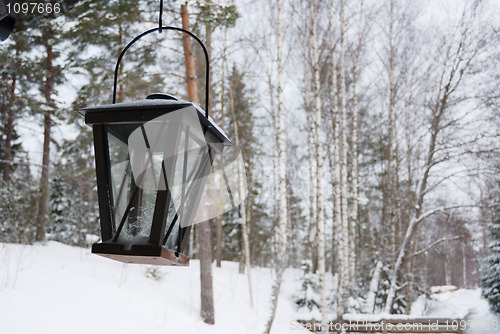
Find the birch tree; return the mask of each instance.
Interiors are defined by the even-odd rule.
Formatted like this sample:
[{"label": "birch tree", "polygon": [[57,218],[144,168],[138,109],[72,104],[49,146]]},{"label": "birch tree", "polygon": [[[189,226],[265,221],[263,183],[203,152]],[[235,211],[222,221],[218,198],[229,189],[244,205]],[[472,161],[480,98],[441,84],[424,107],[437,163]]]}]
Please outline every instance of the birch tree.
[{"label": "birch tree", "polygon": [[359,187],[359,169],[358,165],[359,161],[358,135],[359,125],[359,111],[358,88],[358,82],[360,74],[360,59],[363,51],[366,35],[367,25],[364,21],[364,0],[361,0],[359,14],[357,40],[357,44],[354,53],[352,72],[352,158],[352,205],[350,225],[350,272],[349,274],[351,283],[355,283],[356,267],[356,249],[357,231],[359,212],[359,198],[360,194]]},{"label": "birch tree", "polygon": [[395,66],[397,53],[399,47],[398,38],[401,33],[396,30],[400,27],[395,26],[396,17],[395,0],[390,0],[389,7],[389,23],[388,40],[389,44],[387,69],[388,83],[388,99],[387,108],[388,118],[387,133],[388,131],[387,154],[386,181],[386,206],[384,206],[384,214],[383,223],[389,230],[389,251],[392,257],[394,256],[397,239],[396,235],[397,231],[396,225],[398,222],[395,218],[395,199],[397,195],[395,191],[395,186],[398,181],[395,177],[396,173],[395,166],[397,151],[395,147],[396,109],[395,111],[399,86],[399,84],[396,80]]},{"label": "birch tree", "polygon": [[284,72],[285,68],[283,54],[283,12],[284,0],[276,0],[276,19],[275,23],[276,53],[275,61],[277,66],[277,87],[276,92],[277,106],[277,144],[278,166],[277,170],[278,192],[278,254],[276,262],[276,276],[271,291],[271,305],[270,316],[267,322],[264,333],[269,334],[274,320],[283,275],[287,262],[287,220],[288,216],[287,197],[287,183],[286,162],[287,158],[286,149],[286,133],[285,129],[286,125],[285,109],[283,92],[284,82]]},{"label": "birch tree", "polygon": [[318,33],[319,19],[318,15],[320,5],[319,0],[313,0],[312,28],[311,32],[313,60],[312,69],[313,69],[315,112],[314,124],[315,136],[316,175],[315,185],[316,183],[317,227],[318,267],[320,303],[321,321],[321,327],[323,334],[328,332],[327,305],[326,294],[326,268],[325,215],[324,186],[323,167],[325,158],[323,150],[324,144],[324,137],[322,129],[323,119],[323,105],[321,97],[320,63],[319,54],[319,31]]},{"label": "birch tree", "polygon": [[[247,218],[247,212],[245,203],[240,204],[240,213],[243,241],[245,270],[248,282],[250,305],[253,309],[253,298],[251,278],[251,260],[250,255],[249,232],[248,230],[249,226]],[[235,108],[234,93],[233,85],[231,83],[229,92],[230,100],[230,108],[232,116],[234,132],[234,137],[236,146],[239,147],[240,143],[240,139],[238,125],[236,118]],[[245,198],[245,187],[244,185],[246,177],[243,163],[243,159],[237,159],[237,168],[239,189],[239,198]],[[232,73],[236,75],[238,73]]]},{"label": "birch tree", "polygon": [[349,261],[349,230],[348,183],[347,178],[348,168],[347,153],[348,149],[347,138],[347,99],[346,76],[346,34],[345,11],[345,4],[344,0],[340,0],[339,9],[340,36],[339,73],[339,113],[337,125],[339,134],[340,134],[338,143],[340,155],[340,175],[339,182],[340,212],[339,250],[340,256],[339,282],[338,295],[338,314],[343,315],[346,311],[348,294],[349,278],[349,266],[351,265]]},{"label": "birch tree", "polygon": [[464,154],[463,145],[452,145],[455,140],[451,135],[456,136],[453,128],[460,120],[460,115],[457,111],[457,107],[465,100],[459,94],[465,79],[472,76],[471,67],[478,54],[485,44],[482,35],[477,30],[476,21],[478,13],[477,3],[472,5],[466,6],[460,19],[450,36],[443,36],[441,46],[437,50],[437,62],[431,65],[431,71],[437,76],[429,76],[430,71],[426,73],[430,89],[424,104],[428,112],[428,136],[426,142],[425,157],[416,186],[414,211],[398,251],[390,277],[390,286],[384,311],[389,314],[392,310],[394,301],[398,288],[398,277],[416,230],[421,222],[437,212],[444,212],[446,208],[436,208],[425,211],[425,199],[427,194],[449,177],[447,176],[440,177],[430,185],[431,177],[438,166]]},{"label": "birch tree", "polygon": [[294,12],[297,17],[299,34],[299,39],[301,62],[303,66],[304,85],[303,90],[304,109],[306,114],[307,124],[304,130],[307,134],[307,141],[308,155],[307,153],[308,169],[308,223],[307,253],[311,257],[306,259],[311,261],[312,272],[316,273],[318,264],[317,229],[317,197],[316,192],[317,188],[316,181],[316,167],[315,130],[314,97],[314,76],[313,71],[314,63],[312,54],[314,49],[311,45],[311,35],[312,31],[311,26],[316,17],[310,14],[310,0],[307,0],[299,3],[300,7],[294,8]]},{"label": "birch tree", "polygon": [[[328,4],[330,13],[329,32],[329,38],[331,50],[331,72],[332,88],[331,94],[332,98],[331,117],[333,133],[333,143],[329,146],[331,151],[330,166],[332,167],[331,180],[333,191],[333,225],[334,243],[333,247],[336,251],[338,265],[336,269],[340,272],[344,257],[344,249],[340,247],[342,226],[341,199],[340,182],[341,170],[340,163],[341,159],[340,142],[340,122],[339,105],[338,82],[338,67],[335,47],[336,45],[335,26],[336,26],[334,1],[330,0]],[[340,284],[340,279],[337,288],[338,291]],[[337,297],[337,308],[339,300]]]}]

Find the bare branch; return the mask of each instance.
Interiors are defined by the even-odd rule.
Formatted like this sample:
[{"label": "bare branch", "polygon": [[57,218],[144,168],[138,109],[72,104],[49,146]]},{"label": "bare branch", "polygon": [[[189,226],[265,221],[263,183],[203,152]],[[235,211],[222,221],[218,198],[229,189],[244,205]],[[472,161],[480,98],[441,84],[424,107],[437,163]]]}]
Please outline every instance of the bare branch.
[{"label": "bare branch", "polygon": [[405,259],[407,259],[412,257],[417,256],[424,253],[441,243],[447,241],[457,240],[462,238],[462,236],[455,236],[453,237],[444,237],[440,239],[439,239],[428,246],[412,254],[406,256]]},{"label": "bare branch", "polygon": [[419,224],[424,220],[429,217],[437,213],[446,213],[446,211],[462,208],[469,208],[473,207],[480,208],[490,208],[500,206],[500,203],[493,203],[495,204],[485,205],[474,204],[466,205],[458,205],[446,207],[442,207],[427,211],[414,220],[414,224]]}]

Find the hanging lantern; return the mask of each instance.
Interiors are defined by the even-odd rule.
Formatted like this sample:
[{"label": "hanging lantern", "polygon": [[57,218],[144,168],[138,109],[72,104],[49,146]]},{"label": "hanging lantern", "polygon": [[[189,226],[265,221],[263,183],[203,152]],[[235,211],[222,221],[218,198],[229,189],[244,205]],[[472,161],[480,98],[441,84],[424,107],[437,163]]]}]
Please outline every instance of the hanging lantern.
[{"label": "hanging lantern", "polygon": [[[116,103],[117,76],[121,59],[129,47],[140,38],[161,28],[146,31],[126,46],[116,64],[113,97],[113,104],[87,108],[77,111],[85,117],[85,123],[92,126],[93,132],[102,242],[92,245],[92,253],[127,263],[170,265],[188,265],[189,257],[183,254],[191,227],[196,222],[215,215],[200,212],[200,203],[210,180],[215,174],[211,170],[218,157],[231,143],[224,133],[208,115],[208,86],[206,93],[206,111],[192,103],[164,94],[154,94],[141,101]],[[189,34],[200,43],[208,60],[208,56],[203,45],[196,36],[179,28],[161,27],[165,30],[178,30]],[[232,208],[243,200],[235,204],[231,197]],[[208,83],[208,61],[206,77]]]},{"label": "hanging lantern", "polygon": [[4,3],[0,1],[0,41],[4,41],[9,37],[12,32],[13,31],[16,20],[15,14],[13,13],[9,13]]}]

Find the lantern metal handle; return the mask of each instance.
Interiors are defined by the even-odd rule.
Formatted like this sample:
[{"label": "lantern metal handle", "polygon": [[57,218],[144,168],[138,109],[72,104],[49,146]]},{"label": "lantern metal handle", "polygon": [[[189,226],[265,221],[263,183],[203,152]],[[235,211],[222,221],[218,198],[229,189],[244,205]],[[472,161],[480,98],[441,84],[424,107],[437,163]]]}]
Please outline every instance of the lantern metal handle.
[{"label": "lantern metal handle", "polygon": [[209,58],[207,50],[205,46],[201,40],[195,35],[189,31],[178,27],[162,26],[161,25],[157,28],[151,29],[142,33],[136,37],[130,42],[127,45],[121,52],[116,64],[114,76],[114,80],[113,95],[112,103],[115,104],[116,102],[116,97],[118,74],[121,60],[128,49],[137,41],[143,37],[147,35],[156,31],[162,32],[164,30],[173,30],[188,34],[197,41],[202,48],[205,56],[206,64],[206,75],[205,79],[206,83],[205,100],[205,116],[208,120],[209,92]]}]

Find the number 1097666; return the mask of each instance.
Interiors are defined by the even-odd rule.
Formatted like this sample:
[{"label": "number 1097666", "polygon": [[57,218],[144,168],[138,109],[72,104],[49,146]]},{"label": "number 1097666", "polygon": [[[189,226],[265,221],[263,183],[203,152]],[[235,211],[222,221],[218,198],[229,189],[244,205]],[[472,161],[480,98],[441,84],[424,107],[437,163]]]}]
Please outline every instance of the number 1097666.
[{"label": "number 1097666", "polygon": [[61,5],[58,3],[48,3],[28,2],[20,3],[17,2],[13,3],[6,3],[7,12],[17,14],[23,13],[24,14],[41,14],[60,13],[61,9]]}]

